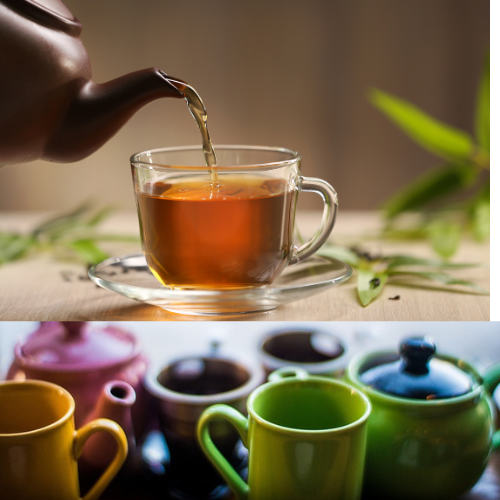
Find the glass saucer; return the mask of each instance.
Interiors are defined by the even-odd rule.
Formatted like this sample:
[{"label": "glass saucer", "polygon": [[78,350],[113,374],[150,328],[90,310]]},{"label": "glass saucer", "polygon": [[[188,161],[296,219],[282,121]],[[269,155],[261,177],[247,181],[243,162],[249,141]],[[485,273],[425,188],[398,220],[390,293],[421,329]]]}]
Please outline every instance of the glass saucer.
[{"label": "glass saucer", "polygon": [[150,271],[142,253],[110,258],[90,268],[89,276],[97,285],[132,299],[160,307],[171,312],[188,315],[229,315],[262,312],[269,311],[285,304],[312,296],[343,283],[351,277],[352,273],[350,266],[338,260],[315,255],[296,265],[287,267],[280,276],[272,285],[265,287],[234,290],[181,290],[167,288],[160,284]]}]

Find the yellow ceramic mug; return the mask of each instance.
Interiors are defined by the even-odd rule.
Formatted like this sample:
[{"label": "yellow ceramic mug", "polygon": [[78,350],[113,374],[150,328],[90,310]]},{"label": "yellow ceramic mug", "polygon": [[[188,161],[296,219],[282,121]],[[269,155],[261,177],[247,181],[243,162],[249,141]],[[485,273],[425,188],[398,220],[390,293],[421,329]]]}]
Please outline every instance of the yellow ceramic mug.
[{"label": "yellow ceramic mug", "polygon": [[115,422],[105,419],[94,420],[76,431],[73,418],[75,406],[72,396],[64,389],[54,384],[31,380],[33,381],[0,382],[0,497],[11,500],[77,500],[81,499],[78,480],[77,461],[88,438],[97,431],[106,431],[114,437],[118,445],[118,451],[111,463],[91,490],[84,496],[82,500],[93,500],[97,499],[122,466],[127,454],[127,439],[122,429]]}]

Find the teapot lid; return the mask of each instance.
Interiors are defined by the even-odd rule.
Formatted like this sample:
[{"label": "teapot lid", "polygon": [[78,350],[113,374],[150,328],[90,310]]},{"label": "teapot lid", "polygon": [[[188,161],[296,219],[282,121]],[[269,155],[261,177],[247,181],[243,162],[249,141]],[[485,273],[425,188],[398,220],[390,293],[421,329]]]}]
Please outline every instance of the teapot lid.
[{"label": "teapot lid", "polygon": [[31,2],[37,4],[54,13],[69,20],[73,20],[75,19],[73,15],[65,5],[59,0],[31,0]]},{"label": "teapot lid", "polygon": [[59,371],[72,371],[97,369],[114,366],[128,361],[134,358],[140,352],[140,345],[132,334],[112,326],[100,327],[92,323],[73,321],[65,322],[48,322],[41,325],[39,329],[30,335],[24,344],[16,346],[16,359],[19,364],[39,369],[45,369]]},{"label": "teapot lid", "polygon": [[64,32],[73,36],[78,36],[82,29],[82,25],[73,15],[61,0],[1,0],[0,4],[3,3],[18,13],[44,26]]},{"label": "teapot lid", "polygon": [[424,399],[429,400],[450,398],[466,394],[473,389],[473,380],[467,373],[451,362],[435,357],[436,351],[435,345],[426,338],[417,337],[404,340],[399,348],[400,359],[387,361],[387,357],[380,363],[371,366],[360,374],[360,378],[362,382],[382,392],[401,397],[413,399]]}]

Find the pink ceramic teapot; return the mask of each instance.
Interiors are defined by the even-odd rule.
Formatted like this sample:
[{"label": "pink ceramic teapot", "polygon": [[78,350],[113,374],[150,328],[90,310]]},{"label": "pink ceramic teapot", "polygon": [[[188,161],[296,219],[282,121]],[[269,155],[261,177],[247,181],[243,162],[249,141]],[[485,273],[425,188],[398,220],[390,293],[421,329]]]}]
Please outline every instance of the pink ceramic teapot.
[{"label": "pink ceramic teapot", "polygon": [[73,162],[88,156],[99,148],[121,128],[130,117],[150,101],[164,97],[184,98],[183,94],[173,85],[167,75],[155,68],[135,72],[102,84],[92,82],[88,55],[79,36],[82,26],[60,0],[0,0],[0,142],[0,165],[28,162],[39,158],[55,162]]},{"label": "pink ceramic teapot", "polygon": [[[35,379],[48,381],[64,387],[73,395],[76,404],[75,419],[77,429],[90,419],[99,416],[111,417],[123,424],[122,418],[113,416],[123,414],[125,404],[134,399],[130,393],[135,391],[137,400],[131,409],[133,429],[129,428],[129,438],[133,438],[132,432],[139,440],[146,432],[148,411],[147,396],[142,386],[143,379],[147,368],[146,358],[141,354],[141,345],[132,334],[115,326],[100,327],[92,323],[80,322],[48,322],[43,324],[23,342],[17,344],[14,351],[15,357],[8,374],[8,379]],[[97,415],[104,402],[106,415]]]}]

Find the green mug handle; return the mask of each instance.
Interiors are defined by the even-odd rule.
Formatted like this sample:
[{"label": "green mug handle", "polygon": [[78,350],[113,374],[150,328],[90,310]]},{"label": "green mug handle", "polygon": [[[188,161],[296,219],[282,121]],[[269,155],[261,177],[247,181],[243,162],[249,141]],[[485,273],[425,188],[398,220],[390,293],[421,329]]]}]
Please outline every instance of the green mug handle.
[{"label": "green mug handle", "polygon": [[[494,391],[500,384],[500,363],[490,368],[483,377],[485,388],[492,397]],[[493,435],[493,448],[496,449],[500,448],[500,430],[496,430]]]},{"label": "green mug handle", "polygon": [[[198,422],[197,429],[197,435],[198,441],[204,453],[217,470],[228,484],[239,500],[248,500],[249,494],[249,485],[243,480],[217,448],[210,437],[209,426],[210,422],[216,420],[223,420],[235,427],[245,447],[248,449],[249,445],[248,440],[248,419],[235,409],[227,405],[219,404],[207,408],[202,414]],[[303,380],[309,377],[308,372],[302,368],[294,367],[284,367],[272,372],[267,379],[271,382],[292,378]]]},{"label": "green mug handle", "polygon": [[304,369],[299,367],[295,367],[289,366],[291,367],[283,367],[276,370],[271,373],[268,377],[268,382],[273,382],[291,378],[302,380],[309,378],[309,373]]},{"label": "green mug handle", "polygon": [[249,486],[239,475],[229,463],[212,441],[209,430],[209,423],[214,420],[224,420],[234,426],[240,436],[245,447],[248,448],[248,420],[242,414],[232,407],[222,404],[218,404],[207,408],[202,414],[198,422],[197,429],[197,433],[198,441],[203,451],[210,461],[228,484],[239,500],[247,500],[249,495]]}]

